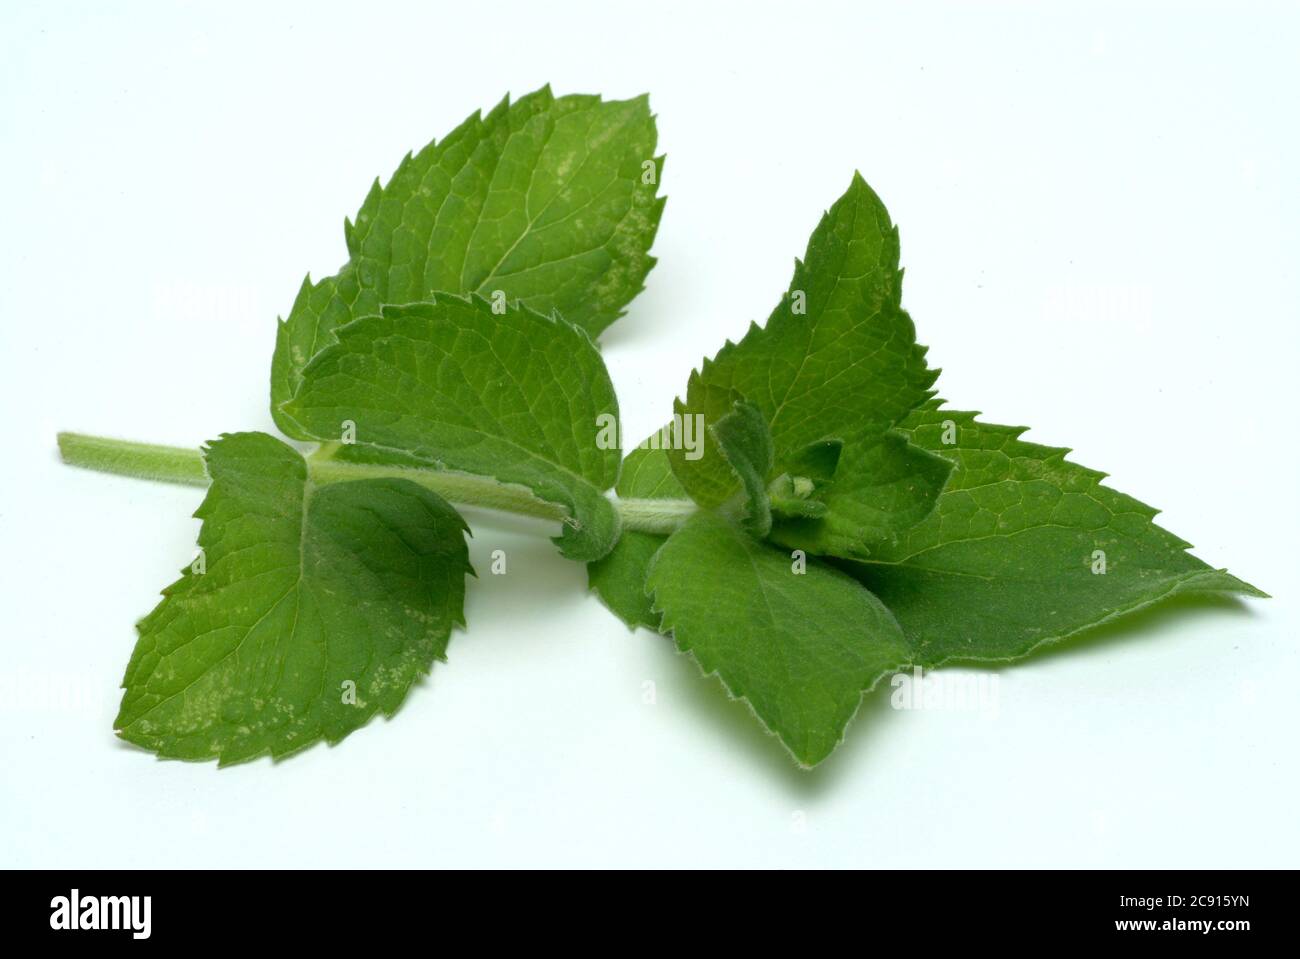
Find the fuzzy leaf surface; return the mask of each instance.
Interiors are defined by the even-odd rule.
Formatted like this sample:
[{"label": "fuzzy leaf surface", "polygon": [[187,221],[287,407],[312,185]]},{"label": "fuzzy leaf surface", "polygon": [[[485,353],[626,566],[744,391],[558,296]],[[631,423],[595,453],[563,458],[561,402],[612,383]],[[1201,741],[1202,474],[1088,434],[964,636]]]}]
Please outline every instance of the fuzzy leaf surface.
[{"label": "fuzzy leaf surface", "polygon": [[722,454],[739,480],[744,497],[743,514],[745,529],[760,540],[769,533],[772,527],[771,507],[766,483],[773,467],[773,451],[771,435],[760,411],[748,402],[739,402],[710,428]]}]

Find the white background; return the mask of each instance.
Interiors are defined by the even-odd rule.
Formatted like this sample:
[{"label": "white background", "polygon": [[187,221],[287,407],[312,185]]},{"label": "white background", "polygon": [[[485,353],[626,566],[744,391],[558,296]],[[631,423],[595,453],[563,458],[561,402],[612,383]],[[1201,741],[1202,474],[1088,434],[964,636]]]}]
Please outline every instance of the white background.
[{"label": "white background", "polygon": [[[1083,866],[1300,865],[1297,817],[1297,323],[1300,318],[1296,7],[1250,4],[727,5],[701,3],[172,5],[5,4],[0,13],[0,539],[0,866],[700,865]],[[329,274],[344,258],[342,227],[374,177],[478,108],[551,82],[557,93],[650,94],[659,119],[668,201],[647,290],[603,341],[631,435],[659,426],[693,364],[771,310],[818,217],[860,168],[901,224],[906,303],[942,374],[941,394],[995,422],[1032,423],[1031,440],[1074,446],[1076,461],[1110,470],[1114,486],[1164,508],[1162,523],[1277,599],[1182,603],[998,673],[997,711],[893,711],[887,687],[868,698],[842,749],[812,774],[795,770],[774,740],[658,636],[629,632],[585,590],[585,570],[558,557],[535,526],[475,514],[467,630],[392,722],[376,721],[335,748],[230,768],[160,761],[115,739],[111,726],[135,622],[192,554],[200,491],[95,475],[58,465],[53,437],[61,428],[192,446],[233,429],[272,429],[265,400],[276,315],[287,311],[304,273]],[[508,576],[486,574],[494,548],[509,551]]]}]

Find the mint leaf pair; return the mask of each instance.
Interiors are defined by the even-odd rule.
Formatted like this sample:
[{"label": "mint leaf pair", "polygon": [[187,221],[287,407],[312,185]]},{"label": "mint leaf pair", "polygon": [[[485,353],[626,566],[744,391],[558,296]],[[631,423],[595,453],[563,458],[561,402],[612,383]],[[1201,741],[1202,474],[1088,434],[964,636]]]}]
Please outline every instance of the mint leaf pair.
[{"label": "mint leaf pair", "polygon": [[518,306],[500,317],[486,301],[439,294],[428,302],[388,308],[338,329],[336,342],[306,367],[298,396],[283,408],[304,434],[325,440],[343,418],[356,428],[351,442],[322,448],[310,461],[266,434],[239,434],[216,441],[204,459],[213,484],[201,509],[203,566],[168,589],[159,607],[142,621],[117,725],[124,737],[167,756],[235,761],[296,751],[322,738],[334,743],[380,710],[391,716],[415,680],[443,656],[452,626],[463,623],[464,576],[469,570],[462,517],[435,489],[446,474],[462,484],[484,477],[507,505],[556,504],[565,520],[558,542],[563,553],[579,560],[603,556],[618,538],[619,516],[604,493],[615,481],[621,452],[596,447],[597,417],[617,415],[613,390],[598,353],[583,330]]},{"label": "mint leaf pair", "polygon": [[[655,261],[648,255],[665,201],[655,196],[663,159],[654,155],[656,131],[646,98],[612,102],[589,96],[556,97],[546,88],[467,120],[447,137],[404,159],[386,185],[375,184],[354,220],[344,223],[349,259],[337,275],[304,284],[287,319],[279,324],[272,368],[272,414],[288,436],[321,444],[307,459],[265,433],[222,437],[185,471],[212,479],[202,508],[201,556],[142,623],[117,726],[123,737],[165,756],[226,762],[290,754],[321,739],[335,742],[380,711],[392,715],[415,680],[444,654],[453,625],[462,625],[467,526],[444,496],[560,520],[560,552],[576,560],[594,560],[614,548],[621,516],[607,495],[621,468],[619,447],[597,442],[601,422],[618,418],[614,390],[592,338],[620,316]],[[146,450],[64,436],[60,444],[72,461],[89,450],[125,465]]]},{"label": "mint leaf pair", "polygon": [[390,716],[463,624],[467,527],[453,502],[551,519],[561,555],[588,564],[590,586],[623,621],[664,634],[741,700],[804,767],[820,763],[842,738],[865,692],[896,668],[1009,660],[1184,590],[1263,593],[1189,555],[1186,544],[1153,524],[1154,510],[1100,484],[1104,475],[1068,462],[1065,451],[1022,441],[1023,429],[997,426],[943,406],[901,297],[898,233],[879,199],[859,175],[818,224],[775,311],[692,373],[666,427],[623,458],[617,441],[618,399],[593,337],[615,320],[644,283],[661,210],[655,126],[646,101],[554,96],[546,88],[469,120],[403,162],[344,227],[349,259],[336,275],[305,284],[278,332],[272,367],[272,415],[287,436],[317,444],[306,457],[268,434],[227,434],[200,452],[61,433],[65,460],[108,472],[211,486],[201,508],[200,554],[140,625],[117,726],[122,736],[163,756],[235,762],[339,740],[380,712]]},{"label": "mint leaf pair", "polygon": [[376,313],[382,305],[425,301],[435,292],[474,294],[523,303],[544,314],[557,312],[595,337],[621,315],[624,307],[640,291],[655,259],[648,254],[665,202],[655,196],[664,158],[653,155],[658,133],[645,96],[627,101],[605,101],[595,96],[554,97],[547,86],[512,103],[507,97],[485,117],[475,113],[446,137],[405,158],[384,187],[376,181],[355,218],[344,222],[349,260],[337,274],[314,283],[307,277],[287,318],[279,325],[272,369],[272,411],[278,427],[292,437],[309,440],[279,408],[299,391],[307,362],[335,341],[336,331],[354,319]]}]

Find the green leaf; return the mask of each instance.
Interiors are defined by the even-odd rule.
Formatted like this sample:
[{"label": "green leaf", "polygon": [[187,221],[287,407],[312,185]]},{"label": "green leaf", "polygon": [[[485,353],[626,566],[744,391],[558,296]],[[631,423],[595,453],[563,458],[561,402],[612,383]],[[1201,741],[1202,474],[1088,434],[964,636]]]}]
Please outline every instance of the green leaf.
[{"label": "green leaf", "polygon": [[812,444],[786,458],[786,466],[789,471],[776,478],[769,487],[771,505],[774,516],[796,519],[816,519],[827,515],[828,507],[819,499],[812,498],[819,488],[829,483],[837,470],[842,448],[840,441],[832,440]]},{"label": "green leaf", "polygon": [[617,401],[601,356],[584,330],[516,305],[498,316],[485,298],[442,295],[429,302],[382,308],[381,315],[362,318],[337,331],[338,342],[320,353],[306,369],[300,393],[283,408],[305,436],[324,442],[345,438],[346,424],[355,424],[354,445],[341,447],[344,454],[355,448],[374,460],[473,473],[529,488],[539,498],[564,507],[569,514],[557,543],[568,558],[593,561],[608,552],[618,538],[620,518],[605,494],[619,475],[620,451],[601,448],[597,441],[602,421],[617,422]]},{"label": "green leaf", "polygon": [[[942,463],[882,439],[890,429],[931,396],[936,372],[928,369],[911,320],[901,306],[898,234],[884,207],[859,174],[855,175],[847,192],[826,213],[811,238],[804,261],[798,262],[788,291],[764,327],[752,326],[740,343],[730,343],[689,378],[686,401],[676,404],[677,414],[701,416],[708,427],[727,414],[739,397],[756,406],[769,425],[774,447],[777,472],[797,476],[809,449],[839,443],[845,451],[834,477],[816,498],[826,504],[826,519],[820,523],[805,517],[786,530],[785,541],[837,555],[863,555],[877,538],[890,538],[902,524],[928,513],[942,484]],[[669,453],[676,476],[701,505],[717,505],[732,496],[741,485],[709,429],[704,430],[704,453],[693,460],[680,448]],[[899,467],[916,468],[915,482],[901,481]]]},{"label": "green leaf", "polygon": [[743,401],[735,404],[731,410],[710,427],[721,453],[739,479],[744,494],[743,517],[746,530],[758,538],[764,538],[773,526],[766,479],[773,468],[773,452],[771,435],[760,411],[753,405]]},{"label": "green leaf", "polygon": [[686,494],[672,471],[664,444],[667,435],[666,428],[641,443],[629,453],[624,461],[616,488],[617,495],[624,498],[669,499],[686,499]]},{"label": "green leaf", "polygon": [[608,608],[633,630],[641,625],[661,633],[661,615],[654,609],[646,590],[646,576],[651,560],[666,540],[666,536],[631,530],[624,532],[613,550],[603,558],[588,564],[588,585]]},{"label": "green leaf", "polygon": [[[611,552],[603,558],[588,564],[588,585],[609,609],[631,628],[642,626],[661,632],[661,616],[653,607],[646,589],[646,576],[650,561],[666,540],[667,536],[626,529]],[[682,499],[687,495],[674,476],[665,450],[658,447],[658,440],[667,434],[662,430],[655,435],[656,447],[648,447],[649,440],[631,451],[624,461],[616,491],[621,499]]]},{"label": "green leaf", "polygon": [[665,629],[671,629],[678,647],[695,658],[706,675],[717,673],[732,697],[745,699],[765,726],[777,735],[801,765],[812,766],[824,759],[839,742],[862,697],[882,676],[907,662],[909,653],[901,629],[884,605],[849,576],[810,560],[804,574],[796,574],[790,556],[753,538],[717,514],[701,511],[670,537],[652,560],[648,580]]},{"label": "green leaf", "polygon": [[843,444],[840,440],[832,439],[811,444],[785,458],[785,465],[792,475],[805,477],[811,480],[815,487],[823,485],[834,477],[843,451]]},{"label": "green leaf", "polygon": [[189,568],[138,626],[139,639],[123,682],[125,693],[115,725],[122,737],[166,757],[237,762],[268,754],[279,758],[324,739],[334,744],[380,711],[392,716],[414,682],[444,655],[452,627],[463,624],[464,576],[470,572],[461,517],[440,497],[405,480],[377,479],[314,487],[300,454],[263,433],[230,434],[211,444],[205,459],[212,484],[200,509],[203,569]]},{"label": "green leaf", "polygon": [[[812,493],[822,512],[805,518],[794,517],[778,520],[771,533],[772,541],[818,555],[852,558],[865,558],[931,513],[953,467],[946,459],[915,446],[893,431],[873,441],[863,441],[843,450],[833,480]],[[784,513],[790,514],[792,504],[783,503]]]},{"label": "green leaf", "polygon": [[974,414],[932,407],[912,415],[901,427],[915,444],[951,459],[956,468],[932,515],[852,571],[895,613],[915,650],[917,662],[930,668],[951,661],[1007,661],[1180,592],[1204,590],[1265,594],[1222,570],[1214,570],[1185,551],[1190,545],[1151,522],[1157,511],[1100,483],[1106,475],[1066,461],[1068,451],[1021,441],[1022,428],[979,423]]},{"label": "green leaf", "polygon": [[512,103],[506,98],[484,118],[477,112],[445,138],[404,159],[385,186],[375,182],[354,222],[344,222],[349,260],[336,276],[304,283],[287,319],[279,325],[272,372],[272,411],[280,427],[290,433],[295,425],[281,416],[280,406],[294,395],[309,359],[333,342],[335,330],[355,318],[376,313],[381,305],[423,301],[435,292],[492,294],[496,290],[543,313],[557,312],[595,336],[615,320],[640,289],[655,260],[649,254],[665,201],[655,196],[663,161],[655,156],[656,126],[645,96],[625,101],[603,101],[597,96],[575,95],[555,98],[547,86]]}]

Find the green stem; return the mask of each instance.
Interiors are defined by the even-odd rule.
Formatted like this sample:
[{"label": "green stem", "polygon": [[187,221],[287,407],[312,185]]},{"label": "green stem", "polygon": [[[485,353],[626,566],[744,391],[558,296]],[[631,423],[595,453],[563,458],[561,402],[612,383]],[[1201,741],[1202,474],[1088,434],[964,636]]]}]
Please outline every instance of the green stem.
[{"label": "green stem", "polygon": [[201,452],[191,449],[133,442],[66,432],[58,434],[58,445],[63,459],[66,463],[99,471],[158,481],[206,487],[209,482]]},{"label": "green stem", "polygon": [[[326,447],[307,457],[311,479],[318,484],[377,478],[404,478],[430,489],[453,503],[494,509],[526,516],[561,521],[568,515],[565,507],[540,499],[524,486],[502,483],[492,478],[459,472],[351,462],[331,459],[332,448]],[[58,444],[64,463],[88,469],[145,479],[205,487],[209,482],[201,450],[149,444],[65,432],[58,434]],[[697,508],[689,500],[617,499],[613,501],[618,509],[625,529],[664,534],[674,532]]]}]

